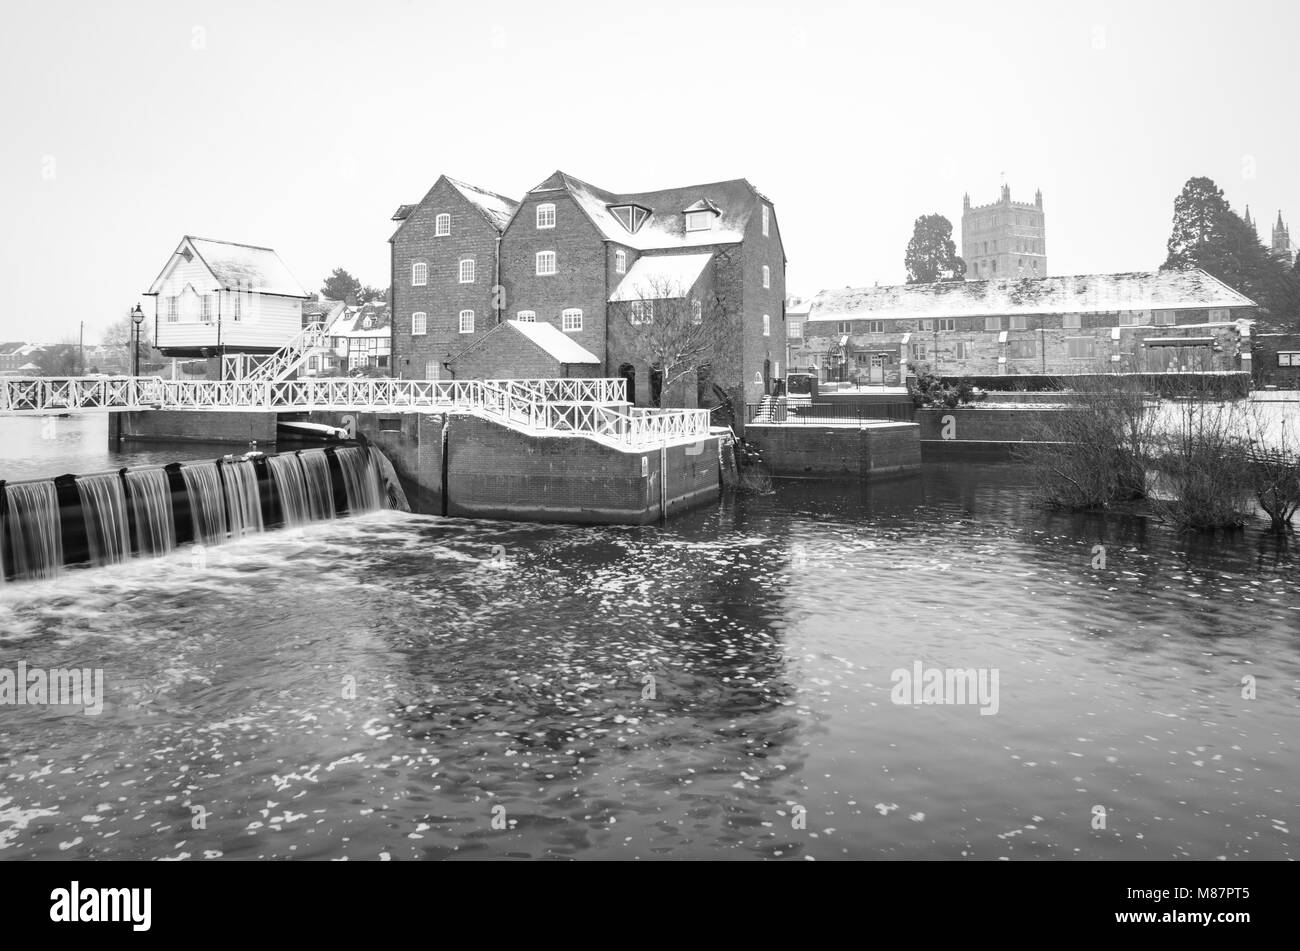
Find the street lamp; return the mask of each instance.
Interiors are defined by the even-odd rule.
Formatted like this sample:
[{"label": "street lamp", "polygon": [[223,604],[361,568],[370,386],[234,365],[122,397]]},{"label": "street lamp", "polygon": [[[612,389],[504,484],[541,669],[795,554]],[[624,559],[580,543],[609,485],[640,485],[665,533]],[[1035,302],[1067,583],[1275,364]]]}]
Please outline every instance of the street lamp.
[{"label": "street lamp", "polygon": [[134,343],[133,354],[133,376],[139,377],[139,341],[141,326],[144,320],[145,316],[139,303],[138,302],[130,314],[134,325],[133,334]]}]

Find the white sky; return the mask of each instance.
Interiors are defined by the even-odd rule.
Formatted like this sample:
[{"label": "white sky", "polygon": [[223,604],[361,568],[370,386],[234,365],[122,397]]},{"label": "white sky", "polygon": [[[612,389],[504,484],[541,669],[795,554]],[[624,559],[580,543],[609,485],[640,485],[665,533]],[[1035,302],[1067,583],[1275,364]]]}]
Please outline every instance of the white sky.
[{"label": "white sky", "polygon": [[1300,5],[1291,0],[1219,2],[850,2],[448,3],[411,0],[234,2],[147,0],[121,4],[6,0],[0,56],[0,277],[10,297],[0,314],[0,338],[51,342],[73,336],[84,319],[89,341],[142,297],[183,233],[275,247],[301,282],[313,291],[336,265],[379,287],[388,284],[390,216],[398,204],[418,201],[441,172],[517,197],[557,168],[619,192],[746,176],[774,202],[787,250],[791,293],[904,279],[902,255],[915,217],[938,210],[959,227],[963,191],[977,204],[996,200],[1003,173],[1018,201],[1044,190],[1049,270],[1056,274],[1152,268],[1162,263],[1174,198],[1189,175],[1212,176],[1238,210],[1249,203],[1266,242],[1278,208],[1300,234],[1300,137],[1296,90]]}]

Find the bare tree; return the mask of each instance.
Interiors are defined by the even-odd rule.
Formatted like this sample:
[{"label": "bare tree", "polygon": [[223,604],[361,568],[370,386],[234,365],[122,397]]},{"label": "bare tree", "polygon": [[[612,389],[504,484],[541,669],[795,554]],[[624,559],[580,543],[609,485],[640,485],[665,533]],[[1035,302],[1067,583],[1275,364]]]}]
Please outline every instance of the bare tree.
[{"label": "bare tree", "polygon": [[721,295],[710,291],[691,295],[691,288],[669,278],[653,277],[640,282],[635,289],[635,297],[615,302],[611,308],[620,351],[623,355],[649,367],[660,374],[660,395],[675,393],[685,382],[707,372],[712,382],[725,388],[738,382],[740,325],[738,308],[729,307]]}]

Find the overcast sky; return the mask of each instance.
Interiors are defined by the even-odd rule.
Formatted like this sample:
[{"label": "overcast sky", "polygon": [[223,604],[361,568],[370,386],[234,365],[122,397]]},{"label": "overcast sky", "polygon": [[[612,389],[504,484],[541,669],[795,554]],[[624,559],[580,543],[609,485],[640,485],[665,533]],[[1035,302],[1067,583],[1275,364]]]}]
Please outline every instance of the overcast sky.
[{"label": "overcast sky", "polygon": [[1017,200],[1044,190],[1049,272],[1057,274],[1153,268],[1162,263],[1174,198],[1189,175],[1210,175],[1238,209],[1249,203],[1266,242],[1279,207],[1300,237],[1300,139],[1296,85],[1300,5],[1294,2],[919,2],[451,3],[412,0],[105,3],[7,0],[0,44],[0,258],[8,300],[0,312],[0,338],[53,342],[75,335],[82,319],[91,338],[142,297],[184,233],[274,247],[309,291],[340,264],[368,284],[387,286],[392,210],[420,198],[441,172],[517,197],[558,168],[610,190],[630,192],[745,176],[774,202],[788,257],[790,292],[904,279],[902,255],[916,216],[938,210],[959,230],[963,191],[977,204],[995,200],[1004,174]]}]

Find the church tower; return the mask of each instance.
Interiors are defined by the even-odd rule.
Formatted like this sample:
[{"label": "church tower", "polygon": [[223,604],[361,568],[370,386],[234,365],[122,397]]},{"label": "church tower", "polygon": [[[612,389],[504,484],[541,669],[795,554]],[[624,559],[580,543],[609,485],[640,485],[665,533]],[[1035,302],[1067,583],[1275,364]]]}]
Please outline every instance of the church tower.
[{"label": "church tower", "polygon": [[971,206],[969,194],[964,196],[962,223],[961,255],[967,266],[966,280],[986,280],[1000,278],[1037,278],[1047,276],[1043,203],[1041,190],[1037,191],[1033,203],[1012,201],[1010,186],[1003,183],[999,201],[987,205]]},{"label": "church tower", "polygon": [[1289,234],[1289,230],[1283,221],[1281,213],[1279,210],[1277,221],[1272,230],[1272,241],[1271,246],[1273,253],[1288,261],[1292,259],[1291,244]]}]

